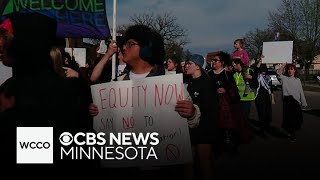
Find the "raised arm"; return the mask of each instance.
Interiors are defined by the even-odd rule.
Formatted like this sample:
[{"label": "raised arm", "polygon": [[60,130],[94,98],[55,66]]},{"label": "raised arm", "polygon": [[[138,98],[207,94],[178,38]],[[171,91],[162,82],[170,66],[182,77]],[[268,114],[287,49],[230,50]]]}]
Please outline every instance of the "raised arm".
[{"label": "raised arm", "polygon": [[260,67],[262,63],[262,59],[260,58],[258,61],[257,65],[256,66],[257,68],[261,68]]},{"label": "raised arm", "polygon": [[98,64],[94,67],[93,71],[90,77],[90,80],[93,82],[97,82],[100,77],[105,66],[109,60],[113,55],[114,54],[118,51],[118,48],[114,41],[112,41],[109,45],[107,52],[105,54]]},{"label": "raised arm", "polygon": [[283,71],[284,73],[284,68],[286,65],[286,63],[285,63],[281,64],[281,65],[279,69],[278,68],[276,72],[278,76],[282,75]]}]

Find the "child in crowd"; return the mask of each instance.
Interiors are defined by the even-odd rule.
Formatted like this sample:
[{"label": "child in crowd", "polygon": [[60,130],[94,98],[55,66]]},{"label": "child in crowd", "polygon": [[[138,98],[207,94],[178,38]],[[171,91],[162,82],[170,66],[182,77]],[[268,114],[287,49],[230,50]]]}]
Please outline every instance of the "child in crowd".
[{"label": "child in crowd", "polygon": [[240,59],[244,65],[245,67],[249,67],[249,57],[247,53],[243,48],[244,48],[244,40],[242,39],[238,39],[234,41],[234,46],[236,50],[233,53],[232,58],[235,59]]}]

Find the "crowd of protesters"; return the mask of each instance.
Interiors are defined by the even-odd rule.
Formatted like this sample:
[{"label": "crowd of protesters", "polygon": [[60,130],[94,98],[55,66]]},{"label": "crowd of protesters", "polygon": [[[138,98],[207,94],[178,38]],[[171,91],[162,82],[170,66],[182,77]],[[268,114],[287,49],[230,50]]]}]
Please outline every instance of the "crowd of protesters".
[{"label": "crowd of protesters", "polygon": [[[117,70],[116,77],[113,81],[132,80],[151,77],[182,73],[185,85],[185,100],[178,101],[175,110],[188,123],[194,158],[194,164],[182,166],[173,166],[152,170],[147,172],[139,169],[129,169],[130,174],[109,171],[119,176],[130,177],[146,177],[152,171],[153,177],[156,173],[158,180],[174,176],[187,178],[200,177],[200,179],[212,179],[213,171],[212,161],[214,156],[226,148],[235,151],[242,144],[250,143],[253,135],[248,121],[251,105],[255,102],[261,123],[260,132],[262,136],[270,127],[272,116],[273,92],[270,78],[267,73],[266,65],[259,61],[255,67],[249,67],[249,58],[244,48],[244,40],[238,39],[234,42],[235,52],[231,55],[226,52],[218,52],[214,58],[209,60],[198,54],[194,54],[182,63],[180,58],[176,56],[169,56],[165,62],[165,52],[163,39],[159,33],[144,25],[134,25],[129,27],[123,36],[109,43],[107,51],[103,56],[97,55],[98,60],[93,70],[89,75],[79,67],[71,55],[54,46],[56,22],[42,15],[31,14],[16,14],[11,16],[12,29],[0,28],[0,53],[3,64],[13,68],[13,76],[0,86],[0,113],[1,119],[5,124],[1,137],[10,148],[3,149],[8,159],[6,163],[10,166],[15,166],[15,126],[43,126],[56,127],[55,140],[61,132],[93,132],[92,120],[99,112],[98,108],[92,101],[90,85],[112,81],[111,75],[111,58],[115,53],[117,57]],[[303,119],[300,106],[307,106],[300,80],[296,77],[297,71],[294,65],[289,64],[277,70],[278,76],[282,83],[283,99],[284,104],[283,129],[287,131],[290,141],[296,141],[295,133],[301,126]],[[94,162],[64,161],[56,160],[55,166],[82,166],[99,167],[98,163]],[[30,22],[37,22],[37,26],[30,25]],[[207,61],[213,62],[208,67]],[[53,151],[59,154],[59,149]]]}]

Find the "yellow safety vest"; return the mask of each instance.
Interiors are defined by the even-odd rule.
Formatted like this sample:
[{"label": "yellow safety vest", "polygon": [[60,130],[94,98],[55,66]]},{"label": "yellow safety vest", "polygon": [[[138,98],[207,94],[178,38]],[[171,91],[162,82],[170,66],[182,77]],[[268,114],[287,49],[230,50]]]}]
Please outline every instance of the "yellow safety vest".
[{"label": "yellow safety vest", "polygon": [[[234,78],[237,86],[238,88],[239,94],[241,99],[239,100],[244,101],[250,101],[255,100],[256,96],[254,91],[252,89],[249,91],[247,96],[243,96],[245,88],[245,82],[241,72],[235,72],[234,74]],[[247,72],[249,72],[249,69],[247,69]]]}]

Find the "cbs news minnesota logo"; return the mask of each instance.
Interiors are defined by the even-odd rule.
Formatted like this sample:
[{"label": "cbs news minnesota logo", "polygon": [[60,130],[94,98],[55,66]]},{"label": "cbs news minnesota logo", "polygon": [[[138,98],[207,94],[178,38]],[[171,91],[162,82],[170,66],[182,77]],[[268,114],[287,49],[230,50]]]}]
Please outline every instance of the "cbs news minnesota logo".
[{"label": "cbs news minnesota logo", "polygon": [[17,127],[17,142],[16,140],[17,156],[17,164],[53,164],[53,127]]}]

